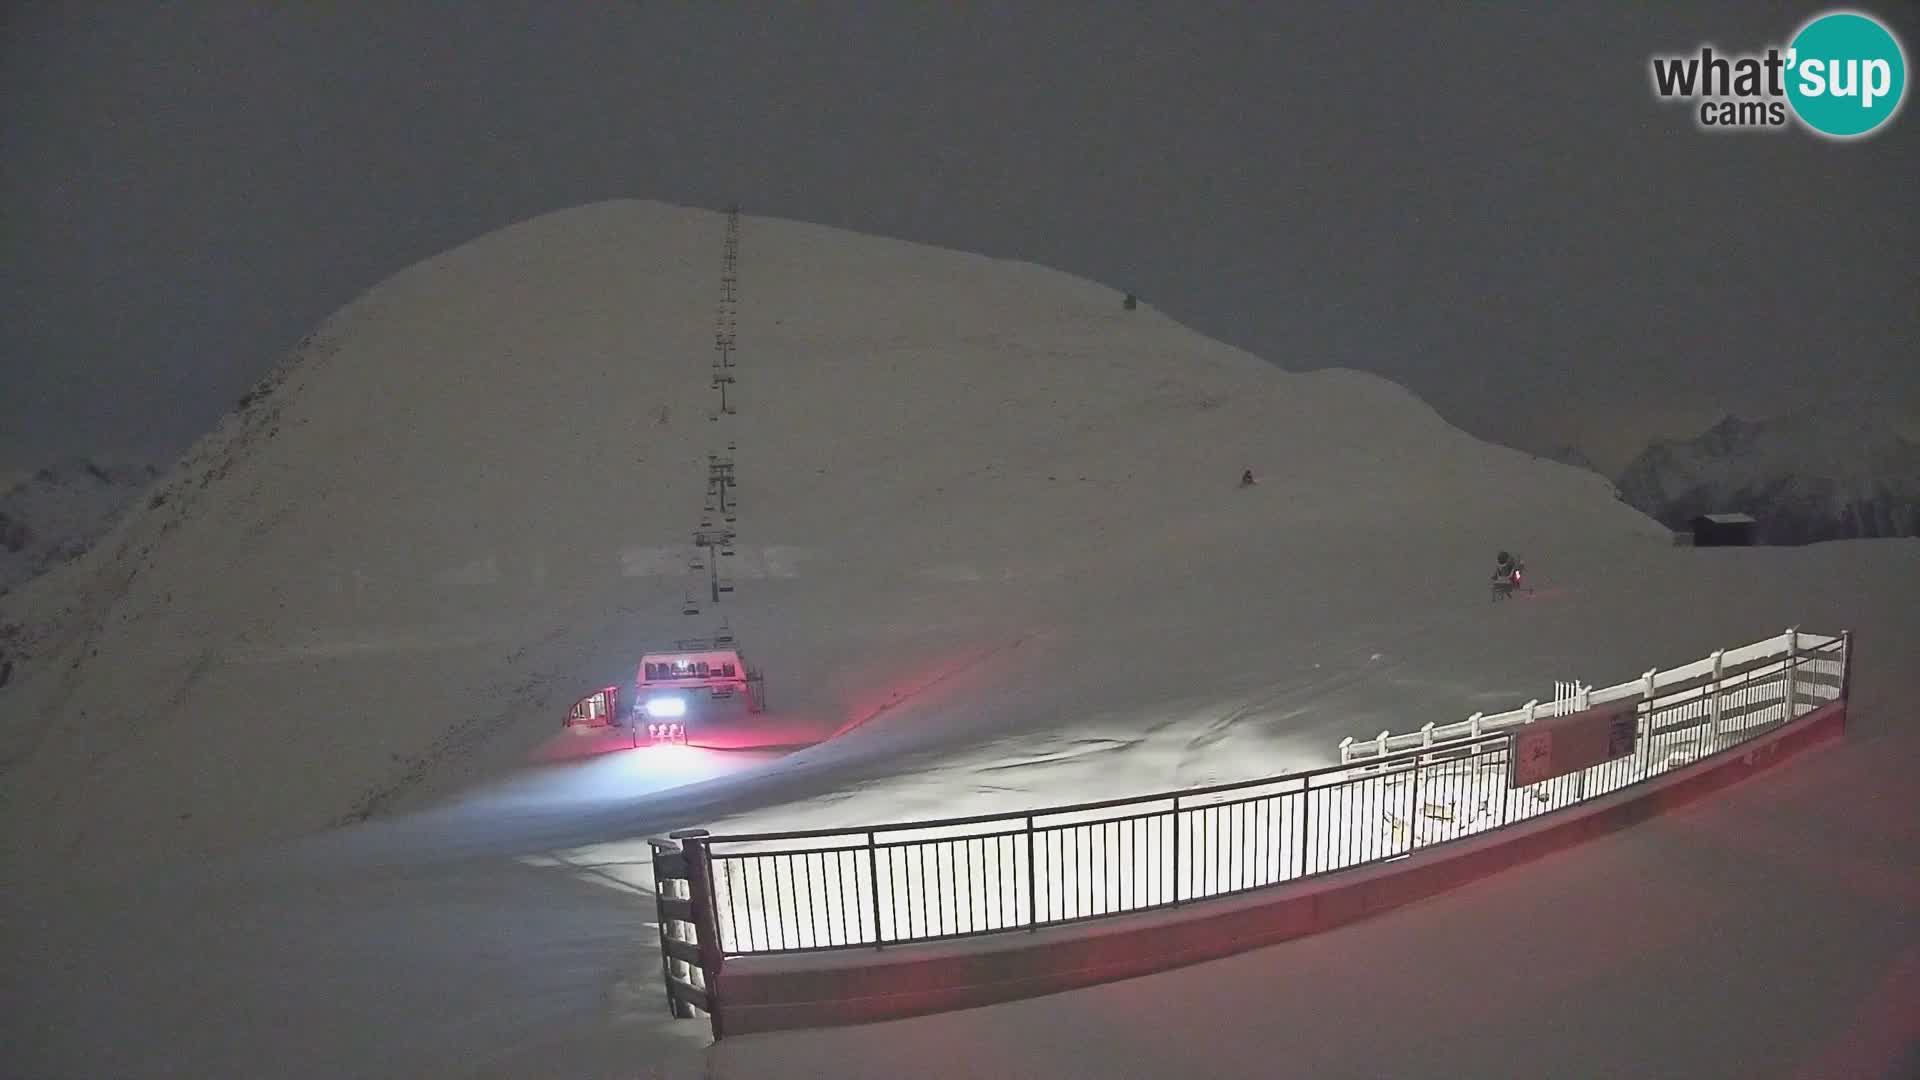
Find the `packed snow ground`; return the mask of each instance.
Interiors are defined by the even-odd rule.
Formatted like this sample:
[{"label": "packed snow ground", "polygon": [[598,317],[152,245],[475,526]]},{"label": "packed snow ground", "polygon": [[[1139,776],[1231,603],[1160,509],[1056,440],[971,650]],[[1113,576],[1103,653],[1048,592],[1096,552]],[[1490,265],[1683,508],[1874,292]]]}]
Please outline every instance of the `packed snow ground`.
[{"label": "packed snow ground", "polygon": [[[1920,641],[1920,545],[1895,541],[1742,552],[1682,551],[1591,474],[1468,440],[1394,385],[1345,371],[1290,376],[1086,282],[1044,270],[785,222],[748,219],[742,240],[737,417],[706,419],[721,217],[651,204],[615,202],[552,215],[479,240],[395,277],[329,321],[251,405],[193,450],[143,508],[87,556],[5,601],[31,633],[32,660],[0,697],[9,1045],[40,1075],[632,1075],[663,1055],[673,1072],[702,1069],[704,1027],[669,1021],[659,995],[643,838],[678,826],[807,827],[1005,809],[1260,775],[1331,761],[1338,738],[1513,706],[1567,677],[1602,685],[1784,629],[1860,631],[1865,679],[1894,680],[1891,657]],[[576,695],[627,676],[641,648],[715,625],[680,615],[686,580],[673,559],[695,524],[714,431],[737,440],[742,567],[724,613],[768,681],[780,730],[833,741],[798,751],[615,753],[573,760],[557,719]],[[1487,604],[1486,562],[1502,546],[1525,556],[1541,591],[1523,602]]]},{"label": "packed snow ground", "polygon": [[1893,1080],[1920,1075],[1920,883],[1913,871],[1920,848],[1920,741],[1910,734],[1914,680],[1878,664],[1866,678],[1866,732],[1682,810],[1437,898],[1328,933],[1176,971],[1032,1000],[866,1026],[729,1038],[708,1051],[705,1076],[720,1078],[1048,1077],[1063,1080],[1144,1080],[1169,1076],[1364,1078],[1686,1077],[1701,1080]]},{"label": "packed snow ground", "polygon": [[[1732,676],[1719,698],[1726,712],[1714,735],[1707,695],[1692,691],[1672,696],[1644,723],[1635,755],[1508,793],[1508,751],[1504,740],[1475,742],[1473,756],[1400,761],[1388,767],[1317,770],[1166,798],[1148,797],[1091,810],[1037,808],[958,825],[902,826],[878,835],[881,850],[862,850],[875,836],[865,828],[786,840],[717,842],[712,876],[720,940],[733,952],[764,952],[941,937],[1146,909],[1172,901],[1211,897],[1387,859],[1559,809],[1670,771],[1773,729],[1789,719],[1781,663]],[[1797,635],[1807,653],[1796,664],[1796,717],[1838,697],[1844,671],[1840,638]],[[1583,706],[1544,706],[1547,717]],[[1752,648],[1779,650],[1779,638]]]}]

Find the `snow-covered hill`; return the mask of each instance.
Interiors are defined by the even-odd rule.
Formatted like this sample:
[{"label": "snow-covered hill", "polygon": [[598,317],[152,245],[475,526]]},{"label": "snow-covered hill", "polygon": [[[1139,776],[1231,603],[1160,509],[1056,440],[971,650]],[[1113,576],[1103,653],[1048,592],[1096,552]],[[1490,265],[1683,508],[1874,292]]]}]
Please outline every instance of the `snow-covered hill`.
[{"label": "snow-covered hill", "polygon": [[[665,1017],[643,838],[685,825],[819,825],[1025,807],[1254,775],[1331,759],[1337,739],[1512,706],[1569,677],[1603,685],[1787,627],[1861,632],[1863,710],[1851,738],[1906,739],[1917,540],[1694,556],[1590,473],[1471,440],[1395,385],[1344,370],[1294,376],[1121,301],[1119,292],[1047,270],[788,222],[746,218],[740,254],[735,415],[708,419],[724,219],[703,211],[620,201],[553,214],[475,241],[386,281],[329,321],[90,552],[0,599],[28,657],[0,696],[0,1042],[28,1075],[535,1076],[703,1075],[703,1028]],[[575,695],[628,675],[641,648],[712,628],[722,614],[768,676],[773,726],[820,743],[790,754],[630,753],[534,769]],[[736,593],[683,616],[709,454],[733,442],[738,482]],[[1671,899],[1648,874],[1626,914],[1689,909],[1730,934],[1747,928],[1703,873]],[[1660,1018],[1725,1052],[1775,1015],[1675,1010]],[[1526,970],[1593,972],[1591,949],[1566,963],[1479,948],[1477,980],[1526,988]],[[1484,582],[1498,548],[1525,556],[1539,593],[1490,605]],[[1644,938],[1596,939],[1579,911],[1528,916],[1627,964]],[[1381,977],[1423,999],[1381,1015],[1421,1016],[1438,970],[1379,964]],[[1870,926],[1809,902],[1793,916],[1808,927]],[[1860,830],[1861,840],[1912,865],[1900,830]],[[944,1068],[989,1074],[953,1041]],[[1375,1013],[1348,1008],[1349,1032],[1377,1034]],[[1804,1014],[1803,996],[1772,992],[1764,1004]],[[1499,940],[1493,921],[1446,941]],[[1689,860],[1698,843],[1656,851],[1665,862]],[[1062,1047],[1079,1027],[1043,1024]]]},{"label": "snow-covered hill", "polygon": [[1576,446],[1564,443],[1545,452],[1541,456],[1551,460],[1590,472],[1600,473],[1601,471],[1586,453]]},{"label": "snow-covered hill", "polygon": [[1618,485],[1628,502],[1676,529],[1697,513],[1743,510],[1757,517],[1769,542],[1792,544],[1834,539],[1920,535],[1920,444],[1902,437],[1892,419],[1863,404],[1835,402],[1756,422],[1730,415],[1697,438],[1659,442],[1646,448],[1623,472]]},{"label": "snow-covered hill", "polygon": [[32,474],[15,478],[0,493],[0,594],[49,568],[78,556],[112,525],[113,519],[156,479],[160,470],[148,465],[103,464],[87,459],[76,459],[45,466]]},{"label": "snow-covered hill", "polygon": [[[646,645],[711,630],[723,613],[767,678],[784,729],[812,741],[886,711],[845,741],[836,765],[1061,730],[1092,714],[1148,726],[1176,716],[1200,731],[1285,671],[1313,669],[1304,642],[1405,633],[1408,611],[1474,603],[1493,550],[1518,549],[1571,576],[1664,538],[1656,524],[1612,500],[1605,480],[1469,439],[1397,385],[1345,370],[1292,376],[1088,282],[1039,268],[787,222],[748,220],[741,254],[736,415],[711,421],[710,363],[722,249],[721,215],[622,201],[556,213],[489,236],[397,275],[331,319],[74,571],[9,600],[33,631],[33,655],[4,697],[8,818],[40,850],[214,850],[353,820],[524,762],[580,690],[622,677]],[[701,513],[706,457],[723,434],[738,445],[739,586],[720,608],[684,618],[690,538]],[[1213,732],[1283,734],[1318,721],[1336,739],[1350,719],[1312,710],[1286,719],[1256,714]],[[1209,757],[1180,753],[1148,770],[1157,786],[1203,774]],[[1237,767],[1272,767],[1277,758],[1246,755]],[[946,704],[923,687],[969,690]]]}]

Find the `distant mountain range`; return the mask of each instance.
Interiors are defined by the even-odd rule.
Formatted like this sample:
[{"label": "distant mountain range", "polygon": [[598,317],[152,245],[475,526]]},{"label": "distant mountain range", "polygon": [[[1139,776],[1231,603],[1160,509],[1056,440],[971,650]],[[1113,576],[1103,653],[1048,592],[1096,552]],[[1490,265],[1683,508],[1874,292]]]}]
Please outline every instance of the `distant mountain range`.
[{"label": "distant mountain range", "polygon": [[80,458],[55,463],[13,483],[0,496],[0,593],[4,593],[53,566],[81,555],[110,528],[122,510],[160,476],[160,471],[152,465],[106,464]]},{"label": "distant mountain range", "polygon": [[1892,418],[1868,404],[1829,403],[1766,420],[1752,421],[1730,415],[1696,438],[1652,443],[1626,467],[1615,482],[1625,501],[1671,527],[1682,528],[1693,515],[1711,512],[1746,512],[1759,520],[1762,537],[1772,544],[1796,544],[1837,539],[1920,535],[1920,443],[1900,436]]}]

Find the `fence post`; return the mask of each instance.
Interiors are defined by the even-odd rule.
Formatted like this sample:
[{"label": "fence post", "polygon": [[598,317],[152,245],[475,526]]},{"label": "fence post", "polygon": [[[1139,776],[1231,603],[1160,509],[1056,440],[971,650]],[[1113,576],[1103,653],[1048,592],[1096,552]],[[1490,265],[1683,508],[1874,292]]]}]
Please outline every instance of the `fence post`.
[{"label": "fence post", "polygon": [[[1511,787],[1510,779],[1514,765],[1514,758],[1516,753],[1518,732],[1509,731],[1506,736],[1505,748],[1507,760],[1504,771],[1506,775],[1502,776],[1500,785],[1501,801],[1499,822],[1497,827],[1504,827],[1510,823],[1508,815],[1509,805],[1508,798]],[[1528,722],[1532,720],[1532,704],[1530,701],[1528,711]]]},{"label": "fence post", "polygon": [[1721,685],[1723,679],[1724,661],[1724,649],[1717,649],[1711,654],[1712,668],[1712,680],[1710,690],[1710,726],[1712,743],[1716,746],[1721,736],[1722,713],[1723,709]]},{"label": "fence post", "polygon": [[1351,761],[1351,757],[1352,747],[1355,741],[1351,735],[1343,738],[1339,744],[1340,760],[1342,765],[1348,765]]},{"label": "fence post", "polygon": [[1652,761],[1652,742],[1654,734],[1654,719],[1655,715],[1654,700],[1658,668],[1646,670],[1642,677],[1642,691],[1644,710],[1644,732],[1639,742],[1641,747],[1643,764]]},{"label": "fence post", "polygon": [[1470,737],[1477,739],[1482,733],[1481,722],[1484,714],[1481,712],[1476,712],[1469,717],[1470,731]]},{"label": "fence post", "polygon": [[657,922],[660,940],[663,983],[666,990],[671,1014],[677,1019],[691,1019],[695,1017],[694,1007],[676,989],[676,980],[690,982],[691,965],[676,955],[669,943],[682,944],[685,940],[673,929],[676,923],[682,921],[676,912],[684,909],[686,897],[681,896],[675,883],[684,881],[684,855],[680,844],[675,840],[650,838],[649,842],[653,855]]},{"label": "fence post", "polygon": [[1295,878],[1307,876],[1307,828],[1310,811],[1310,780],[1302,780],[1300,790],[1300,808],[1296,818],[1296,843],[1299,861],[1299,871]]},{"label": "fence post", "polygon": [[1535,722],[1538,707],[1539,703],[1538,699],[1532,699],[1527,702],[1524,707],[1524,723],[1530,724]]},{"label": "fence post", "polygon": [[1842,641],[1842,664],[1841,683],[1839,697],[1843,703],[1849,698],[1852,669],[1851,636],[1850,630],[1843,630],[1841,635]]},{"label": "fence post", "polygon": [[885,944],[881,921],[879,880],[877,862],[877,848],[875,834],[871,830],[867,834],[867,847],[872,900],[871,911],[873,918],[876,950],[883,950]]},{"label": "fence post", "polygon": [[[1413,760],[1410,806],[1408,816],[1408,829],[1407,850],[1410,854],[1418,846],[1418,830],[1423,808],[1420,796],[1420,785],[1422,766],[1422,756],[1416,756]],[[1432,725],[1430,722],[1426,727],[1430,738]]]},{"label": "fence post", "polygon": [[1033,825],[1033,818],[1030,814],[1026,819],[1028,896],[1030,931],[1038,931],[1036,841]]},{"label": "fence post", "polygon": [[1435,722],[1430,721],[1421,728],[1423,747],[1431,747],[1434,742],[1434,736]]},{"label": "fence post", "polygon": [[685,856],[690,912],[698,940],[699,964],[705,985],[708,1012],[715,1042],[723,1037],[722,1003],[719,983],[724,953],[717,929],[717,912],[712,885],[712,871],[707,829],[689,829],[670,833],[668,838],[680,841]]},{"label": "fence post", "polygon": [[1172,895],[1171,903],[1176,906],[1180,904],[1180,879],[1179,868],[1181,849],[1181,827],[1179,798],[1176,794],[1173,800],[1172,819],[1172,857],[1170,861],[1170,875],[1172,879]]},{"label": "fence post", "polygon": [[1783,708],[1782,723],[1791,722],[1796,716],[1795,694],[1797,651],[1797,627],[1789,627],[1785,633],[1786,643],[1786,651]]},{"label": "fence post", "polygon": [[1376,742],[1376,757],[1384,757],[1388,751],[1388,742],[1390,735],[1389,731],[1383,730],[1378,734]]}]

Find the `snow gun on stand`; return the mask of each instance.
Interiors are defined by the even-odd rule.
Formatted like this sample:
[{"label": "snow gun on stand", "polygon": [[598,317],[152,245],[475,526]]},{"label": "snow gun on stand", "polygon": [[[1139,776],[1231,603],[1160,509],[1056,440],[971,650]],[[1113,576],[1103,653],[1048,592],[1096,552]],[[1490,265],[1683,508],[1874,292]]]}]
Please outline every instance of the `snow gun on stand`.
[{"label": "snow gun on stand", "polygon": [[1511,599],[1514,593],[1524,587],[1530,595],[1533,587],[1525,582],[1525,564],[1506,552],[1501,550],[1498,554],[1490,586],[1490,600]]}]

